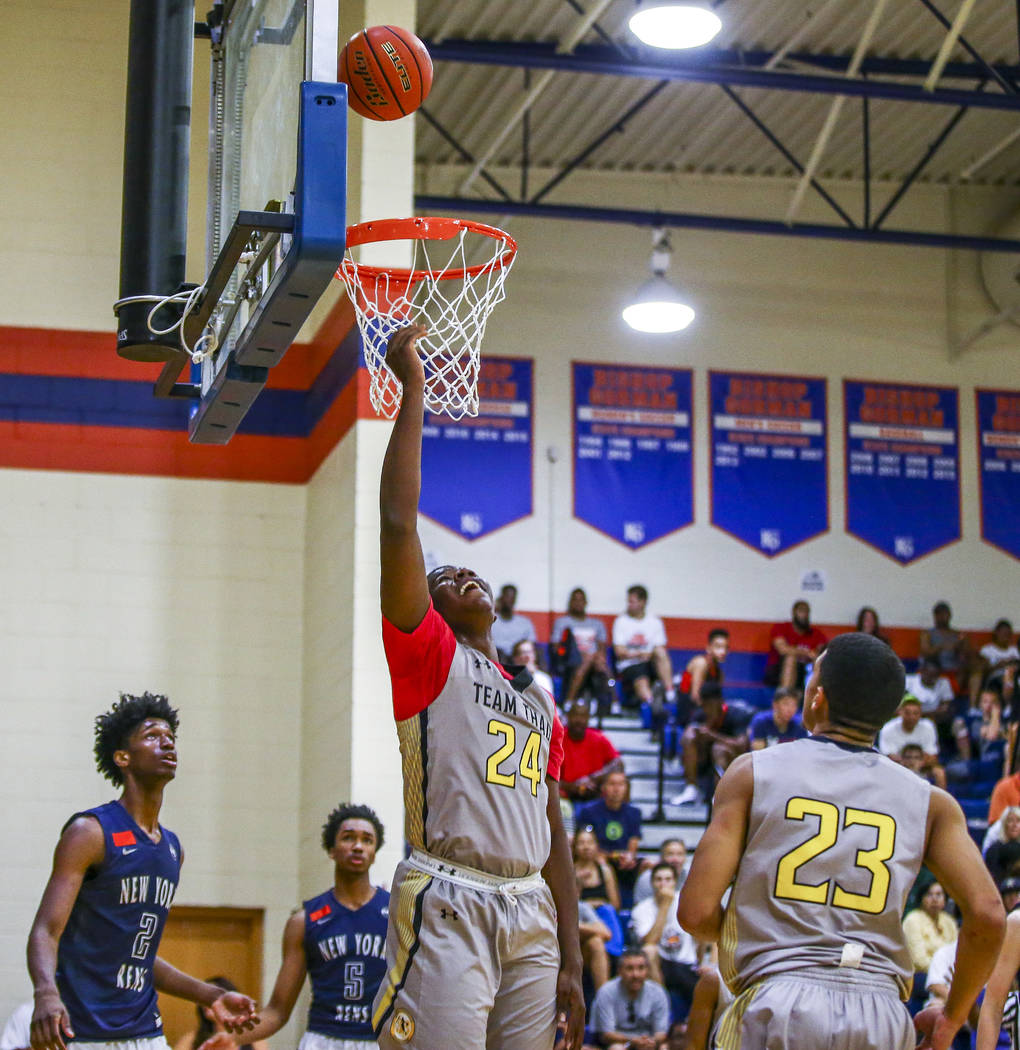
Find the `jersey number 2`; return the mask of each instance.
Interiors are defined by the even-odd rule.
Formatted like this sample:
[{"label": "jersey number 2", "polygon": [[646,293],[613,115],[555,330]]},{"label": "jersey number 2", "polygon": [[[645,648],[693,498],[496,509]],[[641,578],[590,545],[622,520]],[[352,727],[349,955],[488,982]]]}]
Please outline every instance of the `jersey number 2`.
[{"label": "jersey number 2", "polygon": [[[836,845],[840,832],[839,808],[834,804],[814,799],[795,797],[788,801],[785,814],[786,819],[800,821],[813,817],[818,819],[818,830],[814,835],[783,856],[777,864],[774,896],[778,898],[820,904],[827,904],[833,879],[814,884],[797,881],[798,869]],[[890,883],[890,872],[886,862],[891,859],[895,847],[896,821],[888,814],[847,807],[843,815],[842,830],[852,826],[873,827],[877,832],[875,848],[857,850],[854,866],[868,871],[872,875],[870,892],[866,895],[847,891],[835,882],[831,902],[833,906],[872,914],[880,914],[886,907]]]},{"label": "jersey number 2", "polygon": [[[486,766],[486,782],[511,788],[516,786],[516,771],[512,770],[508,773],[500,772],[499,766],[514,754],[516,749],[516,730],[514,724],[491,718],[488,724],[488,734],[502,737],[503,743],[489,756]],[[519,764],[520,774],[530,782],[532,795],[537,796],[542,777],[540,766],[541,737],[537,731],[532,730],[526,740]]]}]

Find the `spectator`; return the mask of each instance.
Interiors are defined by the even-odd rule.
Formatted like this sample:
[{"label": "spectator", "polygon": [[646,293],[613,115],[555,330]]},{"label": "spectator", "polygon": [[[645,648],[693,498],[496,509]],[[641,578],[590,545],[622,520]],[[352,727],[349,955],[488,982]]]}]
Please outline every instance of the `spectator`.
[{"label": "spectator", "polygon": [[718,779],[736,757],[748,750],[748,738],[724,703],[718,686],[706,684],[702,689],[702,707],[693,717],[682,736],[682,756],[686,786],[680,794],[672,799],[673,806],[704,802],[703,784],[712,791]]},{"label": "spectator", "polygon": [[1006,619],[1000,619],[994,627],[992,640],[980,649],[979,673],[983,684],[998,682],[1001,688],[1009,687],[1010,694],[1012,693],[1020,660],[1020,651],[1014,639],[1012,623]]},{"label": "spectator", "polygon": [[901,753],[906,745],[912,743],[920,745],[924,753],[923,769],[932,773],[938,786],[944,789],[946,784],[945,771],[938,762],[938,740],[934,723],[921,715],[921,706],[916,697],[907,693],[901,703],[898,715],[883,726],[878,735],[877,749],[898,764],[902,764]]},{"label": "spectator", "polygon": [[1007,807],[1020,806],[1020,773],[1014,773],[999,780],[995,785],[992,792],[989,805],[988,820],[989,825],[997,822]]},{"label": "spectator", "polygon": [[774,625],[770,632],[770,647],[763,680],[767,685],[803,688],[808,666],[813,663],[826,644],[826,636],[810,623],[810,606],[807,601],[799,600],[792,606],[792,621]]},{"label": "spectator", "polygon": [[581,806],[576,817],[581,826],[590,825],[597,837],[599,848],[616,873],[624,906],[629,906],[638,870],[638,851],[641,835],[641,814],[639,809],[626,801],[629,793],[629,783],[624,773],[614,771],[605,776],[602,783],[601,798]]},{"label": "spectator", "polygon": [[611,772],[623,772],[623,764],[618,751],[604,734],[589,726],[590,711],[588,699],[580,696],[570,706],[565,715],[564,758],[561,772],[560,789],[561,795],[577,802],[587,801],[598,795],[603,779]]},{"label": "spectator", "polygon": [[857,616],[855,628],[857,632],[870,634],[878,638],[889,646],[889,639],[882,633],[878,615],[875,609],[868,606],[861,608]]},{"label": "spectator", "polygon": [[618,977],[606,983],[599,991],[594,1000],[590,1027],[594,1030],[599,1045],[610,1050],[658,1050],[664,1045],[669,1024],[670,1003],[668,995],[662,987],[649,979],[647,962],[641,950],[628,949],[621,956]]},{"label": "spectator", "polygon": [[524,667],[531,672],[533,678],[551,697],[555,696],[553,682],[549,674],[538,666],[535,642],[528,640],[521,640],[516,643],[511,651],[510,664],[516,667]]},{"label": "spectator", "polygon": [[915,743],[907,743],[902,749],[899,756],[899,764],[901,764],[929,783],[934,784],[936,779],[933,774],[925,768],[925,755],[922,747]]},{"label": "spectator", "polygon": [[730,633],[725,628],[715,627],[709,631],[705,651],[692,657],[680,678],[677,694],[677,723],[685,727],[690,719],[692,707],[700,707],[702,686],[711,683],[722,687],[724,675],[723,664],[728,653]]},{"label": "spectator", "polygon": [[537,640],[534,627],[530,619],[523,615],[515,613],[514,609],[517,598],[517,587],[509,583],[503,585],[494,603],[494,609],[496,616],[491,628],[491,635],[501,662],[505,664],[509,662],[513,649],[517,642],[527,640],[533,642]]},{"label": "spectator", "polygon": [[951,610],[947,602],[939,600],[932,609],[933,626],[920,634],[920,655],[922,659],[929,658],[936,660],[942,672],[951,677],[954,693],[959,692],[962,686],[966,684],[966,673],[969,660],[969,644],[965,636],[950,626]]},{"label": "spectator", "polygon": [[922,715],[934,721],[941,745],[949,744],[952,739],[954,691],[950,680],[942,674],[940,666],[936,660],[929,657],[921,660],[918,671],[905,677],[905,690],[920,700]]},{"label": "spectator", "polygon": [[677,838],[671,838],[663,841],[660,847],[660,854],[658,859],[651,867],[647,867],[641,871],[635,884],[633,899],[634,906],[652,896],[652,871],[659,862],[665,862],[671,864],[676,876],[676,882],[678,890],[686,879],[689,868],[687,849],[683,841]]},{"label": "spectator", "polygon": [[1008,915],[1020,902],[1020,877],[1016,876],[1011,876],[1006,879],[1000,884],[999,888],[1003,903],[1004,909]]},{"label": "spectator", "polygon": [[675,700],[672,669],[667,648],[667,639],[662,619],[646,612],[648,590],[640,584],[629,587],[627,593],[627,611],[614,619],[612,636],[616,665],[624,691],[625,702],[633,696],[637,704],[653,702],[652,685],[653,678],[662,684],[666,703]]},{"label": "spectator", "polygon": [[680,1017],[686,1017],[697,981],[700,956],[699,944],[677,922],[678,887],[675,871],[668,862],[660,862],[654,866],[651,873],[653,896],[635,905],[631,915],[631,928],[646,957],[651,978],[679,997],[683,1004]]},{"label": "spectator", "polygon": [[976,755],[980,759],[1001,757],[1004,752],[1006,740],[1002,716],[1002,699],[998,689],[988,684],[979,691],[977,707],[970,709],[960,721],[962,725],[953,727],[960,746],[961,759],[970,759]]},{"label": "spectator", "polygon": [[773,699],[771,712],[765,711],[760,712],[753,717],[749,725],[750,748],[756,750],[808,736],[801,722],[798,712],[800,704],[800,694],[797,689],[780,686],[776,691]]},{"label": "spectator", "polygon": [[921,897],[920,906],[908,912],[903,920],[903,929],[915,974],[913,993],[919,1007],[929,967],[933,956],[939,947],[956,941],[958,933],[956,925],[951,916],[945,911],[946,897],[941,885],[937,882],[932,882]]},{"label": "spectator", "polygon": [[1006,808],[998,821],[999,825],[995,839],[984,854],[985,862],[994,880],[999,884],[1009,877],[1017,874],[1017,866],[1020,861],[1020,807],[1012,806]]},{"label": "spectator", "polygon": [[573,845],[573,859],[580,900],[586,901],[594,907],[607,904],[617,912],[620,908],[620,898],[617,879],[614,870],[600,853],[598,840],[594,831],[590,826],[582,825],[575,834]]},{"label": "spectator", "polygon": [[599,917],[592,905],[584,900],[579,900],[579,935],[584,968],[590,978],[596,993],[609,979],[609,959],[606,946],[612,935],[610,929]]},{"label": "spectator", "polygon": [[586,615],[587,599],[585,591],[578,587],[571,592],[566,615],[558,617],[554,622],[551,640],[551,652],[555,652],[557,662],[553,669],[564,678],[564,707],[569,707],[573,700],[588,691],[596,700],[600,714],[608,713],[613,698],[610,673],[607,661],[607,631],[602,621]]},{"label": "spectator", "polygon": [[[174,1044],[173,1050],[197,1050],[217,1032],[226,1032],[225,1028],[217,1022],[210,1007],[196,1003],[196,1027],[179,1037]],[[253,1043],[240,1042],[246,1038],[245,1034],[238,1034],[232,1045],[241,1045],[241,1050],[269,1050],[269,1043],[261,1038]],[[227,977],[216,976],[207,979],[207,983],[215,985],[227,992],[237,992],[237,987]]]}]

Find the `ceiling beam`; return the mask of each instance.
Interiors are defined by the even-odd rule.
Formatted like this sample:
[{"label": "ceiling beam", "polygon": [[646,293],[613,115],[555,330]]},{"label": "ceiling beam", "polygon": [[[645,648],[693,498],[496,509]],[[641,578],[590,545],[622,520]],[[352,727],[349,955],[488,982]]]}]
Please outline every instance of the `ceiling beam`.
[{"label": "ceiling beam", "polygon": [[[558,54],[554,44],[463,40],[445,40],[441,42],[425,41],[434,61],[462,62],[582,73],[662,79],[767,89],[876,98],[931,104],[1020,111],[1020,95],[943,87],[927,92],[921,83],[932,67],[928,61],[877,58],[865,59],[860,66],[861,79],[823,73],[789,72],[765,68],[774,53],[761,51],[703,50],[695,57],[644,58],[633,61],[623,60],[615,50],[595,45],[579,46],[572,54]],[[942,72],[942,79],[987,79],[990,67],[1007,83],[1020,75],[1020,66],[989,67],[979,63],[948,63]],[[797,53],[786,56],[786,61],[804,63],[842,75],[850,68],[851,56],[834,56]],[[914,77],[918,84],[876,79],[880,76]]]}]

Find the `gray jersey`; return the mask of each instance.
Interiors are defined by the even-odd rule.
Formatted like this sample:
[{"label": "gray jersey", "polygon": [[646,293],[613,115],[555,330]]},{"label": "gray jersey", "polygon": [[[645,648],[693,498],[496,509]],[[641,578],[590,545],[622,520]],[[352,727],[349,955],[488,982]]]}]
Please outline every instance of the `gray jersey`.
[{"label": "gray jersey", "polygon": [[483,654],[456,641],[450,629],[432,606],[415,632],[404,633],[385,622],[384,640],[391,676],[403,770],[405,801],[405,837],[411,846],[445,860],[506,878],[521,878],[543,868],[550,850],[546,774],[559,778],[563,731],[551,697],[524,671],[511,680]]},{"label": "gray jersey", "polygon": [[765,976],[808,967],[847,967],[894,978],[906,1000],[914,972],[900,923],[905,901],[923,859],[930,785],[912,772],[873,751],[847,748],[816,736],[752,753],[753,789],[746,845],[725,913],[720,942],[720,972],[735,994]]}]

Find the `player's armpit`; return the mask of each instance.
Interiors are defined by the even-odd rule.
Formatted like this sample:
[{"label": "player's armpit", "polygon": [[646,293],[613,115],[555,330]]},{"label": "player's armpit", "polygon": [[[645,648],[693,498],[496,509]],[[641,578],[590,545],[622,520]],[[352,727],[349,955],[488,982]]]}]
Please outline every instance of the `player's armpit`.
[{"label": "player's armpit", "polygon": [[696,849],[689,874],[680,893],[677,915],[679,924],[698,940],[705,942],[718,941],[723,915],[721,899],[735,877],[744,847],[753,789],[752,755],[745,754],[734,761],[720,781],[714,797],[712,819]]}]

